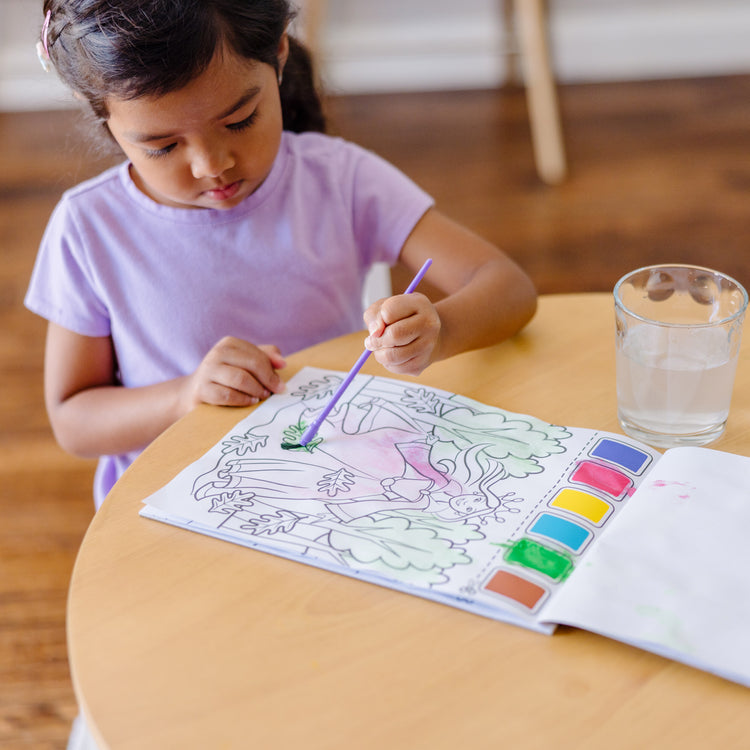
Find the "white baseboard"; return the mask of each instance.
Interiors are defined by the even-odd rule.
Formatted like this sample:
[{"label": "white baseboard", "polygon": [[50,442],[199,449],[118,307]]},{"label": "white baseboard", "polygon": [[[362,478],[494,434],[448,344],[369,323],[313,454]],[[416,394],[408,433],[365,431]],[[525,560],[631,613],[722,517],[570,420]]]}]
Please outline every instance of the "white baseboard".
[{"label": "white baseboard", "polygon": [[[552,0],[550,34],[555,71],[559,82],[613,81],[742,73],[750,73],[750,3],[745,0],[682,0],[678,3],[634,2],[584,2],[556,3]],[[330,18],[323,29],[321,52],[324,84],[335,94],[495,87],[506,78],[508,39],[497,18],[473,17],[459,22],[426,13],[394,24],[385,17],[360,23],[351,13],[344,24]],[[25,40],[21,46],[12,42],[0,50],[0,110],[40,109],[69,106],[73,101],[54,75],[43,73],[33,52],[33,45]]]},{"label": "white baseboard", "polygon": [[61,109],[76,106],[74,99],[54,75],[50,74],[44,77],[27,73],[10,76],[4,75],[0,78],[0,111],[29,111],[47,109]]}]

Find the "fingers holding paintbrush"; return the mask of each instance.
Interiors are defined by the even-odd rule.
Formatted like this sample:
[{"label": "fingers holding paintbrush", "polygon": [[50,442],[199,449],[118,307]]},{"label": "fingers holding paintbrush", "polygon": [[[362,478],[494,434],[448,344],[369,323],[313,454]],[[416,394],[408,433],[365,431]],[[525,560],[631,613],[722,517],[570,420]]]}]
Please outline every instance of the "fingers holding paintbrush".
[{"label": "fingers holding paintbrush", "polygon": [[433,304],[426,296],[418,293],[393,296],[374,303],[365,313],[365,321],[368,327],[369,334],[365,341],[365,348],[372,352],[375,359],[388,370],[400,374],[419,375],[435,358],[435,354],[439,346],[441,327],[441,321]]}]

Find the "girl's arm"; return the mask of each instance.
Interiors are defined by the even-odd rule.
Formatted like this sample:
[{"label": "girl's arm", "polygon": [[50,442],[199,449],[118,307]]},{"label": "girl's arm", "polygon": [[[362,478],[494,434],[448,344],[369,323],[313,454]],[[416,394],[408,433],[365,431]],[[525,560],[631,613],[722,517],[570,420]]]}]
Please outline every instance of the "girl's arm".
[{"label": "girl's arm", "polygon": [[401,250],[400,259],[414,274],[430,256],[434,261],[426,276],[446,297],[433,304],[423,294],[399,295],[374,303],[365,313],[365,322],[370,333],[365,343],[382,365],[394,372],[417,375],[431,363],[465,351],[497,343],[515,334],[532,318],[536,309],[536,292],[532,282],[522,269],[496,247],[431,208],[417,224]]},{"label": "girl's arm", "polygon": [[45,402],[55,436],[62,448],[76,455],[88,457],[123,453],[143,448],[165,429],[200,402],[222,405],[246,406],[283,389],[283,384],[275,370],[285,365],[276,347],[257,347],[241,340],[227,337],[214,346],[193,374],[145,387],[126,388],[117,383],[115,354],[109,337],[86,337],[51,323],[48,328],[45,358]]}]

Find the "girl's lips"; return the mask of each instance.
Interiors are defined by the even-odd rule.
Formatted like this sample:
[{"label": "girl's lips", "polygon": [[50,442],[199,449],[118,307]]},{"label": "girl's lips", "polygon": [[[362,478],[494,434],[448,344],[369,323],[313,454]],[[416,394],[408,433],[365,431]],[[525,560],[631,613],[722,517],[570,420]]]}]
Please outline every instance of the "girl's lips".
[{"label": "girl's lips", "polygon": [[205,195],[210,199],[217,202],[220,202],[228,200],[234,197],[240,189],[241,184],[241,180],[239,180],[230,184],[220,188],[216,188],[205,191]]}]

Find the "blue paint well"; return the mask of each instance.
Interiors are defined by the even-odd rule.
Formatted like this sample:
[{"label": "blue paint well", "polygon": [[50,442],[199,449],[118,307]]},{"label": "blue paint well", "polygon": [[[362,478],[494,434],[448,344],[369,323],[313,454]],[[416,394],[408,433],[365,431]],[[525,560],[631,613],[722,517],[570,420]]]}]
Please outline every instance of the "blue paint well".
[{"label": "blue paint well", "polygon": [[530,533],[546,537],[563,545],[576,552],[580,550],[592,534],[588,529],[576,523],[552,514],[545,513],[540,515],[529,529]]},{"label": "blue paint well", "polygon": [[636,474],[640,472],[650,460],[650,455],[634,447],[612,439],[606,438],[600,441],[590,452],[591,456],[603,459],[622,467]]}]

